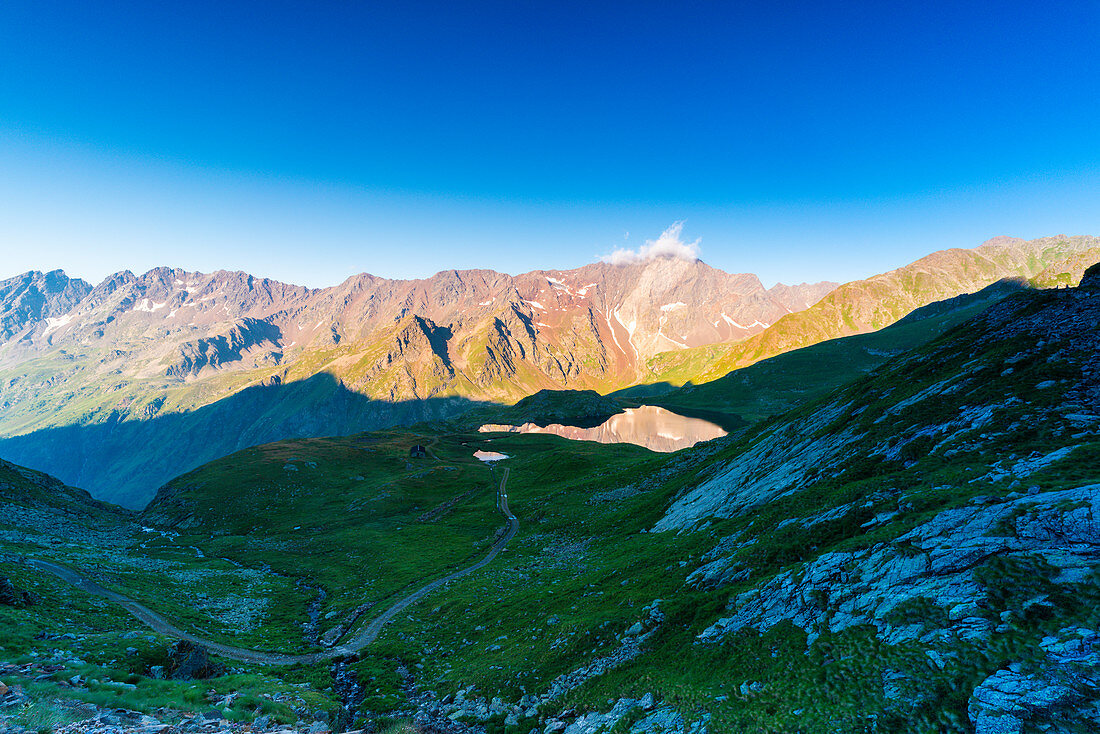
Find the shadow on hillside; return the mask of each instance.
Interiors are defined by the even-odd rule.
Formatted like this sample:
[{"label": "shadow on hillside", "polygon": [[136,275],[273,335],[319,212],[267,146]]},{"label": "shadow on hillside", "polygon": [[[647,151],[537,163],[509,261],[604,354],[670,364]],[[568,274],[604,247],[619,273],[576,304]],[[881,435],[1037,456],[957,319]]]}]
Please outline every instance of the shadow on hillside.
[{"label": "shadow on hillside", "polygon": [[731,432],[817,399],[873,371],[892,359],[935,340],[1008,297],[1033,290],[1028,281],[1007,277],[976,292],[937,301],[915,309],[892,324],[876,331],[831,339],[776,355],[730,372],[712,381],[695,384],[689,382],[679,388],[669,389],[669,384],[638,385],[614,394],[623,403],[656,405],[681,414],[710,420]]},{"label": "shadow on hillside", "polygon": [[102,423],[44,429],[20,436],[0,439],[0,455],[9,461],[48,473],[73,486],[89,490],[95,497],[140,510],[164,483],[203,464],[245,448],[282,439],[342,435],[453,417],[483,403],[455,397],[390,402],[375,400],[355,392],[329,374],[319,374],[302,381],[252,387],[190,412],[159,415],[147,420],[112,419]]},{"label": "shadow on hillside", "polygon": [[680,386],[666,381],[647,383],[635,385],[608,393],[608,397],[628,400],[667,394],[672,393],[680,389]]}]

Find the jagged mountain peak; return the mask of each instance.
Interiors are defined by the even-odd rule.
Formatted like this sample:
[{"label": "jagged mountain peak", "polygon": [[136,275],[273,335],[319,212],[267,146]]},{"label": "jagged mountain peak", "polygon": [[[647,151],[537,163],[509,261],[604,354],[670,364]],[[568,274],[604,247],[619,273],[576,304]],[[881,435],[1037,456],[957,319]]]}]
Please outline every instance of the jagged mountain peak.
[{"label": "jagged mountain peak", "polygon": [[[1001,235],[990,238],[979,246],[983,248],[1008,247],[1018,246],[1025,244],[1026,240],[1016,237],[1005,235]],[[1058,238],[1064,239],[1065,235],[1059,235]]]},{"label": "jagged mountain peak", "polygon": [[0,281],[0,295],[10,292],[12,288],[33,286],[47,293],[59,292],[71,284],[82,287],[92,288],[90,284],[79,278],[70,278],[63,269],[56,269],[49,271],[31,270]]},{"label": "jagged mountain peak", "polygon": [[62,317],[88,296],[92,289],[90,284],[80,279],[71,279],[61,269],[47,272],[30,271],[0,282],[0,342],[20,338],[34,330],[37,326]]}]

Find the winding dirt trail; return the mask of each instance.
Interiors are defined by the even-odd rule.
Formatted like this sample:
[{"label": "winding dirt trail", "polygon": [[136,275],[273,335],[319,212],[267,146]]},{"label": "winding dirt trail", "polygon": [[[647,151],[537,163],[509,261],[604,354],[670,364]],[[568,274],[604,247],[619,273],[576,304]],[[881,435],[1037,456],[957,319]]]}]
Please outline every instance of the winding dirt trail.
[{"label": "winding dirt trail", "polygon": [[161,615],[136,601],[119,593],[103,587],[75,570],[47,560],[27,559],[27,565],[52,574],[87,593],[105,598],[120,605],[136,618],[157,632],[204,646],[224,657],[244,662],[273,665],[311,664],[328,659],[358,652],[375,641],[384,627],[396,616],[434,591],[487,565],[498,556],[519,529],[518,519],[509,511],[507,495],[507,482],[510,470],[505,467],[498,488],[498,509],[508,521],[508,530],[494,544],[484,557],[472,564],[439,579],[430,582],[396,601],[381,614],[343,643],[326,651],[296,655],[266,652],[225,645],[183,631]]}]

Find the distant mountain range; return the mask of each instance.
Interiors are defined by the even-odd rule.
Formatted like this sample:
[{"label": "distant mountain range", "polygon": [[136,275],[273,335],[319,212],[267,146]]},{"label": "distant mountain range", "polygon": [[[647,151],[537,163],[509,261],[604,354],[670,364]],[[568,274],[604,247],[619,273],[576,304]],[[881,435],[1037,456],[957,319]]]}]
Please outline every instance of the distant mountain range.
[{"label": "distant mountain range", "polygon": [[97,358],[97,373],[177,385],[226,373],[259,370],[267,376],[286,377],[288,366],[310,355],[321,361],[321,367],[351,379],[372,395],[391,399],[426,398],[449,392],[473,396],[509,397],[530,394],[532,388],[615,384],[645,376],[645,361],[660,352],[741,339],[760,332],[782,316],[807,308],[837,286],[827,282],[765,288],[754,274],[728,274],[697,261],[658,257],[643,263],[616,265],[600,263],[569,271],[536,271],[515,277],[487,270],[445,271],[425,280],[389,280],[361,273],[332,288],[313,290],[235,272],[196,273],[159,267],[140,276],[119,272],[95,286],[60,272],[31,272],[0,282],[0,364],[5,367],[63,353],[81,360]]},{"label": "distant mountain range", "polygon": [[1100,247],[1097,237],[1057,237],[1029,242],[1001,237],[972,250],[944,250],[893,272],[841,286],[829,282],[765,288],[754,274],[728,274],[697,260],[662,258],[622,265],[599,263],[568,271],[538,271],[512,276],[486,270],[444,271],[424,280],[389,280],[361,273],[332,288],[313,290],[235,272],[204,274],[160,267],[140,276],[119,272],[95,286],[60,272],[31,272],[0,282],[0,456],[50,473],[112,501],[140,508],[162,483],[188,469],[241,448],[286,437],[339,434],[454,415],[476,402],[509,403],[544,388],[615,390],[639,383],[714,379],[757,360],[834,337],[875,330],[932,301],[978,290],[1004,277],[1030,278]]},{"label": "distant mountain range", "polygon": [[[754,274],[728,274],[696,260],[657,258],[625,265],[599,263],[568,271],[539,271],[513,276],[486,270],[441,272],[425,280],[389,280],[361,273],[332,288],[313,290],[235,272],[195,273],[161,267],[139,276],[119,272],[95,286],[60,272],[30,272],[0,283],[0,436],[38,434],[38,438],[6,443],[4,452],[128,504],[141,505],[159,485],[181,470],[253,443],[293,435],[325,435],[455,414],[475,400],[511,402],[544,388],[612,389],[647,379],[647,361],[659,352],[746,338],[784,315],[808,307],[835,287],[834,283],[764,286]],[[188,444],[183,456],[159,470],[133,465],[120,477],[102,463],[132,440]],[[250,388],[289,386],[296,399],[237,400],[229,416],[217,410],[219,426],[232,425],[236,435],[213,439],[195,412]],[[175,431],[207,434],[205,443],[147,433],[130,437],[125,424],[171,415],[185,416]],[[65,452],[55,451],[57,430],[74,426],[99,427],[76,438],[64,432]],[[333,408],[344,392],[355,407]]]}]

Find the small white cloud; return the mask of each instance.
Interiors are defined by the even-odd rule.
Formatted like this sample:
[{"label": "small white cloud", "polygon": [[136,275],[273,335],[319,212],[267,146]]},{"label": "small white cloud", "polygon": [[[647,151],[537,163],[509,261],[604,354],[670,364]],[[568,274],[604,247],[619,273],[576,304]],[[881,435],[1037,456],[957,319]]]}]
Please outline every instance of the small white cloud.
[{"label": "small white cloud", "polygon": [[615,265],[621,265],[644,262],[658,258],[674,258],[690,261],[698,260],[700,239],[688,243],[681,240],[680,236],[684,221],[677,221],[670,226],[655,240],[647,240],[645,244],[635,250],[624,248],[617,249],[610,254],[600,257],[601,261]]}]

